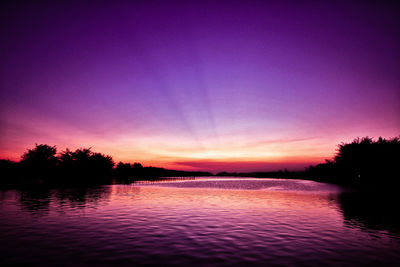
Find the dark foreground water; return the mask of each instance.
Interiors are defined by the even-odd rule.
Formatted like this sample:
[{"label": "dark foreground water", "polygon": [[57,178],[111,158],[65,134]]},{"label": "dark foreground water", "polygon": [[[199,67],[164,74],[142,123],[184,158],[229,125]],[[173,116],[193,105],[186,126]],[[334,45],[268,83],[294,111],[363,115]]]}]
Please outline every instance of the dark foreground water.
[{"label": "dark foreground water", "polygon": [[400,232],[397,218],[398,206],[379,197],[352,192],[348,192],[337,186],[302,180],[235,178],[202,178],[193,180],[173,180],[137,183],[130,185],[115,185],[78,189],[9,190],[0,192],[0,264],[18,263],[34,265],[67,265],[72,266],[153,264],[162,265],[293,265],[332,266],[400,265]]}]

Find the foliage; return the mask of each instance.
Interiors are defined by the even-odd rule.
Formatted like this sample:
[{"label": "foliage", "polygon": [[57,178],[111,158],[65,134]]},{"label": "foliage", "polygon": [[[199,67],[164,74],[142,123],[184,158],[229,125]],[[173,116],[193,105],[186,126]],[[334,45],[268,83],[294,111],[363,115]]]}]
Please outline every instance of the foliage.
[{"label": "foliage", "polygon": [[86,176],[86,179],[90,179],[94,176],[99,177],[110,176],[113,168],[114,164],[112,157],[91,151],[91,148],[81,148],[74,151],[67,149],[59,154],[59,165],[60,169],[64,172],[64,175],[70,175],[72,179],[78,176]]},{"label": "foliage", "polygon": [[[36,144],[34,148],[28,150],[23,154],[19,163],[12,163],[3,160],[0,165],[2,173],[7,175],[8,178],[1,181],[3,183],[12,183],[28,185],[28,184],[47,183],[68,183],[72,182],[87,183],[108,182],[112,177],[114,163],[111,157],[100,153],[92,152],[90,148],[81,148],[74,151],[67,149],[57,155],[57,151],[56,146],[51,146],[44,144]],[[13,176],[13,181],[9,178]]]},{"label": "foliage", "polygon": [[338,145],[337,152],[333,160],[326,163],[318,165],[314,168],[309,168],[308,172],[313,175],[326,177],[335,182],[373,186],[380,184],[391,184],[398,183],[396,178],[400,176],[400,171],[399,167],[400,159],[400,139],[397,137],[390,139],[379,138],[375,142],[371,137],[355,138],[351,143],[342,143]]},{"label": "foliage", "polygon": [[51,164],[52,165],[57,163],[58,159],[56,156],[57,151],[56,146],[51,146],[44,144],[35,144],[35,148],[31,149],[28,149],[22,156],[22,158],[21,163],[25,164],[34,165],[42,165],[47,166]]},{"label": "foliage", "polygon": [[[114,177],[120,180],[129,182],[135,180],[163,177],[212,176],[207,172],[196,172],[178,171],[152,167],[144,167],[139,163],[132,164],[120,162],[113,170],[114,162],[110,156],[94,152],[89,148],[80,148],[73,151],[67,149],[57,155],[57,147],[44,144],[36,144],[34,148],[28,150],[23,154],[20,162],[16,163],[4,160],[0,161],[1,174],[14,173],[15,181],[26,184],[32,181],[51,182],[55,181],[85,183],[111,182]],[[337,152],[333,159],[309,168],[304,171],[293,172],[287,171],[244,173],[230,173],[222,172],[217,175],[261,177],[301,178],[317,180],[327,182],[371,187],[384,186],[389,186],[399,183],[400,171],[400,138],[385,139],[381,137],[376,141],[368,137],[354,139],[351,143],[342,143],[338,145]],[[7,179],[2,179],[0,183],[10,183],[10,174]]]},{"label": "foliage", "polygon": [[35,147],[26,151],[22,156],[22,158],[19,164],[21,166],[20,170],[23,175],[22,180],[26,183],[38,178],[42,181],[45,177],[49,177],[55,174],[58,162],[56,146],[51,146],[44,144],[35,144]]},{"label": "foliage", "polygon": [[264,172],[242,173],[231,173],[223,172],[216,174],[219,176],[231,176],[269,178],[295,178],[310,179],[319,181],[363,187],[373,188],[386,187],[391,187],[395,188],[400,182],[400,138],[385,139],[381,137],[374,141],[371,137],[355,138],[351,143],[342,143],[338,145],[337,152],[334,158],[323,163],[312,166],[303,171],[286,171]]}]

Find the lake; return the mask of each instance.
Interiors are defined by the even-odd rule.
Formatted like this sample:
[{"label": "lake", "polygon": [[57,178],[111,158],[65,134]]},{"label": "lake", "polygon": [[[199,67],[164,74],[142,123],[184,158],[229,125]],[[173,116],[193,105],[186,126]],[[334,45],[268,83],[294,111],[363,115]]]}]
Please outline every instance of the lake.
[{"label": "lake", "polygon": [[384,197],[350,191],[339,186],[303,180],[265,179],[225,177],[206,177],[193,179],[167,179],[158,181],[138,182],[127,185],[120,184],[70,189],[0,190],[0,264],[18,263],[36,265],[78,266],[97,265],[126,265],[141,264],[229,266],[234,265],[254,265],[331,266],[400,265],[400,236],[397,204]]}]

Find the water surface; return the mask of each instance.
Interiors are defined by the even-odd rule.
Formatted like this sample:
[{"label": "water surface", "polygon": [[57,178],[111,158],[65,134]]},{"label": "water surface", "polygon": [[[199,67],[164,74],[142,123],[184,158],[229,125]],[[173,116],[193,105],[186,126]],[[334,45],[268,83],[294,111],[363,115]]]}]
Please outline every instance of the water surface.
[{"label": "water surface", "polygon": [[169,179],[151,182],[139,182],[128,185],[115,185],[70,189],[12,190],[0,191],[0,263],[11,263],[59,265],[127,265],[138,264],[205,265],[240,265],[244,264],[261,265],[344,265],[359,266],[383,264],[396,266],[400,264],[400,234],[396,218],[389,214],[395,209],[373,216],[377,210],[382,211],[379,200],[342,189],[338,186],[302,180],[238,178],[220,178],[210,177],[189,180]]}]

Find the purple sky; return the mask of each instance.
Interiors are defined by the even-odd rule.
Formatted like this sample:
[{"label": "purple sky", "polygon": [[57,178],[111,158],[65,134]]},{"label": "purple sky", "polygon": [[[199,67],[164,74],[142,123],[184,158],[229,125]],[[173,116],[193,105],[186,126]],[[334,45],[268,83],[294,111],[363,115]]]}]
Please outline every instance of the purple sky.
[{"label": "purple sky", "polygon": [[66,148],[91,147],[96,151],[112,155],[116,161],[135,162],[178,169],[218,170],[268,170],[280,168],[300,168],[333,156],[337,143],[350,141],[357,136],[392,137],[400,135],[400,9],[393,4],[351,2],[330,4],[307,1],[297,4],[293,3],[237,1],[229,3],[208,1],[202,2],[138,2],[134,4],[128,1],[72,3],[45,4],[33,3],[2,5],[0,76],[0,157],[18,160],[21,154],[36,143],[56,144],[60,151]]}]

